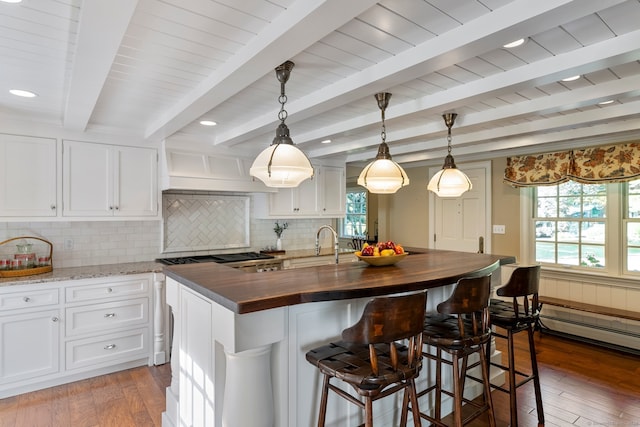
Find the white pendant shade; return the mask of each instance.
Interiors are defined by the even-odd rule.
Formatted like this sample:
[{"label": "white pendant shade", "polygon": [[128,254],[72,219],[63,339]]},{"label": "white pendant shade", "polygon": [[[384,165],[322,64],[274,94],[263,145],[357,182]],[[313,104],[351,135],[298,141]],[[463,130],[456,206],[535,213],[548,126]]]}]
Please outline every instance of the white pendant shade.
[{"label": "white pendant shade", "polygon": [[427,189],[433,192],[438,196],[444,198],[452,198],[461,196],[465,192],[472,188],[472,184],[468,177],[460,170],[454,167],[455,168],[443,168],[432,177],[428,184]]},{"label": "white pendant shade", "polygon": [[382,194],[390,194],[394,193],[403,186],[409,185],[409,179],[406,173],[399,164],[390,159],[376,159],[365,167],[362,171],[357,181],[358,185],[364,186],[368,190],[373,193]]},{"label": "white pendant shade", "polygon": [[250,175],[255,177],[264,182],[266,186],[279,188],[296,187],[303,181],[313,176],[313,168],[310,162],[304,153],[294,145],[281,143],[282,144],[273,144],[268,147],[259,154],[254,161],[250,169]]}]

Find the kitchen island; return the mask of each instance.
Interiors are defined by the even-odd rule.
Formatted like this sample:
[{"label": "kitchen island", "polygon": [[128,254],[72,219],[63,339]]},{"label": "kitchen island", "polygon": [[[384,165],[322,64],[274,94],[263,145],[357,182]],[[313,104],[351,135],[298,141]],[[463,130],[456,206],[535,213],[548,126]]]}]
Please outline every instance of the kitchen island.
[{"label": "kitchen island", "polygon": [[[216,264],[181,265],[164,268],[167,279],[167,302],[174,312],[174,336],[172,358],[172,384],[167,389],[167,407],[163,417],[163,426],[268,427],[305,427],[315,425],[320,385],[318,372],[305,359],[305,353],[311,348],[339,338],[342,330],[355,322],[370,297],[422,290],[428,290],[427,309],[431,310],[449,295],[452,284],[462,277],[491,274],[495,284],[499,284],[499,265],[516,261],[513,257],[420,249],[394,266],[371,267],[362,262],[347,263],[255,274],[247,273]],[[341,402],[329,401],[327,426],[354,426],[360,424],[358,407]],[[397,404],[391,399],[383,399],[375,409],[378,425],[392,425],[397,419]]]}]

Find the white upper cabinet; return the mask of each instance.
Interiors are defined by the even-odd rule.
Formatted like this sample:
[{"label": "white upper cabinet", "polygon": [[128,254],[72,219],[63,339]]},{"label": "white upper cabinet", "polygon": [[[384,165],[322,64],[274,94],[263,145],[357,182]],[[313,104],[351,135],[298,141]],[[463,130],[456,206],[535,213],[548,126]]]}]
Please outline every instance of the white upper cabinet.
[{"label": "white upper cabinet", "polygon": [[4,217],[55,217],[57,213],[56,139],[7,135],[0,135],[0,215]]},{"label": "white upper cabinet", "polygon": [[279,188],[277,193],[255,195],[254,200],[256,217],[281,218],[304,217],[308,218],[323,217],[339,217],[345,215],[345,194],[346,190],[345,173],[345,167],[335,166],[314,165],[314,176],[310,179],[303,181],[297,188]]},{"label": "white upper cabinet", "polygon": [[118,146],[71,141],[63,141],[63,216],[94,217],[139,217],[158,216],[157,162],[157,153],[155,149]]},{"label": "white upper cabinet", "polygon": [[295,216],[314,215],[318,213],[318,192],[317,177],[315,176],[304,181],[298,187],[292,188],[280,188],[277,193],[273,193],[270,198],[269,205],[270,214],[274,216]]},{"label": "white upper cabinet", "polygon": [[320,205],[319,207],[323,215],[338,217],[345,215],[346,201],[346,172],[344,167],[326,166],[320,168],[320,178],[322,193],[319,199]]}]

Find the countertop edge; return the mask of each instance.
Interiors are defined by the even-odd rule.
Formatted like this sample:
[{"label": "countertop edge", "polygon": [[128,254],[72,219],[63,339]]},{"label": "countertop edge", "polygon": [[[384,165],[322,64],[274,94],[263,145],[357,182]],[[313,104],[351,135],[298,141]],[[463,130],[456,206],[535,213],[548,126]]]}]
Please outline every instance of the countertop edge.
[{"label": "countertop edge", "polygon": [[428,261],[431,256],[465,257],[474,260],[473,267],[465,268],[457,263],[442,275],[431,275],[424,271],[414,275],[406,261],[398,265],[405,268],[397,269],[386,267],[380,269],[368,267],[361,262],[355,263],[335,264],[263,273],[248,273],[235,270],[231,272],[229,268],[222,265],[175,266],[165,268],[165,274],[205,297],[238,314],[243,314],[305,303],[386,295],[394,293],[426,289],[455,283],[461,277],[487,274],[497,269],[502,265],[515,262],[515,257],[511,256],[461,253],[449,251],[423,250],[418,255],[428,255],[422,259]]}]

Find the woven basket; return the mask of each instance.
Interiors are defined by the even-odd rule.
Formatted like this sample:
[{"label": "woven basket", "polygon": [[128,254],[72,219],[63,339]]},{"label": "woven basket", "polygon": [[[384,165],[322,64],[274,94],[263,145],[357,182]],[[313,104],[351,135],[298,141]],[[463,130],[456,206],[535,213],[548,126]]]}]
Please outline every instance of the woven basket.
[{"label": "woven basket", "polygon": [[0,270],[0,278],[11,277],[18,277],[34,275],[46,273],[52,271],[53,267],[53,247],[52,243],[46,240],[37,237],[27,236],[23,236],[21,237],[17,237],[6,240],[0,243],[0,245],[3,245],[13,241],[25,239],[25,240],[32,239],[41,241],[45,243],[49,246],[49,256],[50,264],[46,266],[40,266],[31,268],[27,268],[16,270]]}]

